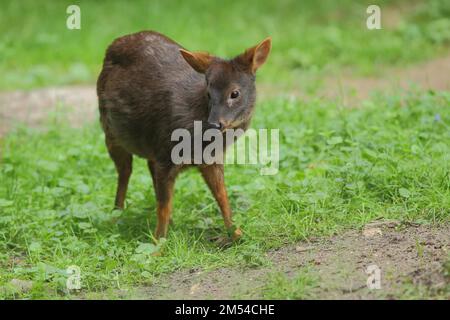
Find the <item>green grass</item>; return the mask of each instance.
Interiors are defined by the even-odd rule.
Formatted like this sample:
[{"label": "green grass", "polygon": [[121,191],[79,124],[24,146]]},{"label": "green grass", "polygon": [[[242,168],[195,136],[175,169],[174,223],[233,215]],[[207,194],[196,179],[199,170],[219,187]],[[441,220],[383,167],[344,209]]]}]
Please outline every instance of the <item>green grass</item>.
[{"label": "green grass", "polygon": [[[132,4],[127,1],[75,1],[81,7],[81,30],[67,30],[66,25],[66,7],[74,1],[38,1],[28,0],[18,1],[8,0],[2,2],[0,13],[0,89],[28,88],[51,85],[86,83],[92,83],[98,75],[106,47],[115,37],[146,29],[153,29],[164,33],[191,50],[206,50],[221,56],[232,56],[257,43],[270,34],[273,38],[273,51],[268,64],[260,71],[261,81],[307,86],[304,76],[349,66],[358,73],[375,74],[382,66],[403,65],[448,52],[450,40],[450,6],[447,0],[417,1],[364,1],[264,0],[245,1],[237,0],[222,2],[205,0],[187,1],[176,0],[162,1],[134,0]],[[366,27],[366,9],[369,4],[380,4],[383,30],[369,31]],[[395,11],[397,7],[408,8],[399,18],[398,24],[391,26],[386,22],[390,11]]]},{"label": "green grass", "polygon": [[290,278],[285,275],[285,274],[277,272],[270,275],[266,283],[262,289],[263,298],[273,300],[281,300],[279,299],[288,300],[311,299],[317,298],[314,294],[314,290],[319,287],[319,279],[314,275],[309,273],[308,268],[302,268],[294,277]]},{"label": "green grass", "polygon": [[260,176],[257,166],[227,166],[226,178],[236,222],[241,226],[245,234],[242,242],[222,250],[207,239],[226,234],[217,206],[198,173],[194,169],[183,173],[177,181],[174,208],[174,225],[170,229],[167,241],[155,247],[150,239],[156,223],[155,204],[150,177],[143,160],[135,161],[125,212],[112,211],[116,180],[116,173],[106,151],[103,134],[97,123],[81,129],[70,129],[64,121],[50,121],[46,133],[27,128],[19,128],[1,141],[0,184],[0,288],[14,279],[33,280],[33,290],[20,294],[0,289],[0,298],[63,298],[71,296],[65,291],[66,267],[78,265],[82,272],[82,293],[87,294],[136,286],[150,284],[160,275],[184,268],[198,267],[210,270],[220,266],[253,266],[265,263],[264,253],[269,249],[317,235],[329,235],[347,228],[358,228],[375,218],[383,217],[422,223],[440,223],[449,220],[450,196],[449,93],[412,93],[407,97],[381,96],[366,102],[360,109],[347,109],[333,103],[319,100],[306,103],[292,99],[279,98],[259,103],[253,128],[280,128],[280,172],[273,176]]}]

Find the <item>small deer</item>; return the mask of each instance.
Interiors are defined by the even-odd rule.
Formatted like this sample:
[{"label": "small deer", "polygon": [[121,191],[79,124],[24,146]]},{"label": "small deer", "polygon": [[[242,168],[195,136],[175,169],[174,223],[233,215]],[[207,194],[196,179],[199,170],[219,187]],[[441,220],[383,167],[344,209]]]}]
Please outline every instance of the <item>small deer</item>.
[{"label": "small deer", "polygon": [[222,59],[204,52],[191,52],[162,34],[152,31],[143,31],[116,39],[107,49],[102,70],[97,81],[97,93],[99,101],[100,120],[105,134],[106,146],[118,172],[118,181],[115,202],[115,208],[123,209],[129,180],[132,170],[133,154],[146,159],[151,174],[157,202],[157,222],[155,238],[166,237],[171,216],[173,191],[175,180],[179,172],[190,166],[197,166],[219,205],[225,225],[232,240],[238,239],[242,234],[241,230],[233,225],[231,209],[228,200],[225,186],[223,164],[218,163],[206,164],[174,164],[171,158],[171,151],[174,145],[170,135],[176,129],[182,128],[193,131],[194,121],[201,121],[209,128],[214,128],[223,132],[227,129],[248,129],[253,112],[256,97],[255,72],[265,63],[271,48],[271,38],[267,39],[230,60]]}]

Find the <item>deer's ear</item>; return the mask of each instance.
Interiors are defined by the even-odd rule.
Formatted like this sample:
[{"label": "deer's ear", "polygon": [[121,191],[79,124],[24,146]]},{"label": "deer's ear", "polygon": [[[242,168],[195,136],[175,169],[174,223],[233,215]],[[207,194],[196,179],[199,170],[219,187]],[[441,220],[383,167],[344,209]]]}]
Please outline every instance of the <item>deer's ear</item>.
[{"label": "deer's ear", "polygon": [[209,67],[214,57],[210,55],[206,52],[191,52],[180,48],[180,52],[183,57],[190,66],[195,70],[200,73],[205,73],[206,71]]},{"label": "deer's ear", "polygon": [[267,59],[271,49],[271,37],[268,37],[257,45],[248,49],[242,54],[238,58],[244,63],[249,66],[252,73],[256,73],[256,70],[264,64]]}]

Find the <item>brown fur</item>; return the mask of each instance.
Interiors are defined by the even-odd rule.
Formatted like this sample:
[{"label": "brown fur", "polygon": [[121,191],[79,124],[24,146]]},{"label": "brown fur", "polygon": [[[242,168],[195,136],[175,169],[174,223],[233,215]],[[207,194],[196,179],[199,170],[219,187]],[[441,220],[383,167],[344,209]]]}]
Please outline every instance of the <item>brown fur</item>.
[{"label": "brown fur", "polygon": [[[157,210],[158,221],[156,231],[157,238],[166,236],[168,224],[171,217],[172,196],[176,175],[187,166],[173,164],[170,157],[172,148],[176,142],[169,140],[174,129],[183,128],[193,131],[194,121],[203,121],[206,125],[247,129],[253,112],[256,95],[254,82],[256,69],[264,63],[270,50],[270,38],[231,60],[226,60],[201,52],[189,52],[173,41],[161,34],[151,31],[144,31],[116,39],[107,49],[103,67],[97,83],[97,92],[99,100],[100,120],[105,133],[106,145],[118,172],[118,184],[115,204],[116,208],[123,208],[127,188],[132,169],[132,154],[147,159],[153,182],[158,205]],[[229,206],[224,182],[223,165],[217,164],[207,165],[203,164],[198,167],[219,205],[227,228],[232,228],[231,211]],[[241,93],[237,99],[230,99],[230,93],[237,90]],[[241,231],[235,230],[232,238],[240,237]]]}]

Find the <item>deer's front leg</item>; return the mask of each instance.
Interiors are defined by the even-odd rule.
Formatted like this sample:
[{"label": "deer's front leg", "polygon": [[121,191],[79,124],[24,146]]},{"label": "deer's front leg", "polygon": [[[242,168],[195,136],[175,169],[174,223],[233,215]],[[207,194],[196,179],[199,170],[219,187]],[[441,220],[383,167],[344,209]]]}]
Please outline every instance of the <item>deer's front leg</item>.
[{"label": "deer's front leg", "polygon": [[216,200],[219,206],[224,220],[225,226],[230,234],[233,240],[236,240],[241,237],[242,233],[241,229],[233,229],[232,214],[231,209],[229,205],[224,179],[224,170],[223,165],[219,164],[213,164],[209,165],[201,166],[200,169],[201,173],[204,179]]}]

